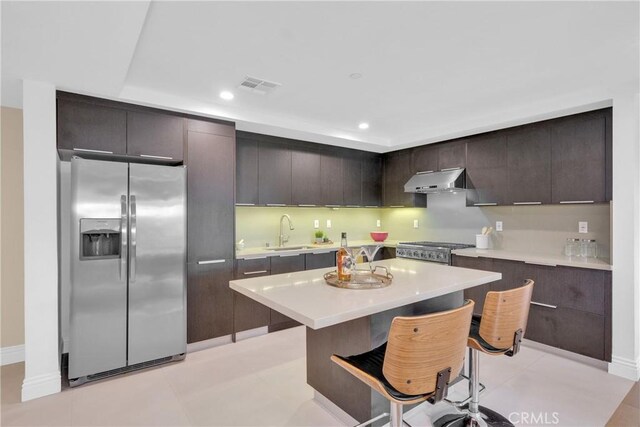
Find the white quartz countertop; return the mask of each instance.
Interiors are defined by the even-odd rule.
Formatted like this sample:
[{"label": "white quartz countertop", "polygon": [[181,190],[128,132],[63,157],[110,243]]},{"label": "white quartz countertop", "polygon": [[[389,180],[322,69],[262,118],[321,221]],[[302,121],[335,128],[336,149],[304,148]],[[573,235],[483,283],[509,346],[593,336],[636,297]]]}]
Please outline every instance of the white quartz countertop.
[{"label": "white quartz countertop", "polygon": [[320,269],[230,281],[230,288],[313,329],[318,329],[432,298],[502,279],[500,273],[462,268],[428,262],[396,258],[372,263],[387,267],[394,277],[391,285],[381,289],[346,289],[334,287],[325,283],[323,275],[335,268]]},{"label": "white quartz countertop", "polygon": [[[278,250],[273,250],[276,248],[267,248],[263,247],[251,248],[246,248],[242,250],[236,251],[236,259],[251,259],[260,258],[283,255],[289,255],[311,253],[319,253],[336,250],[340,247],[340,241],[329,244],[289,244],[286,246],[297,247],[304,246],[304,249]],[[351,247],[354,247],[379,244],[388,247],[396,247],[399,241],[395,240],[387,240],[383,242],[376,242],[372,240],[349,240],[347,244]]]},{"label": "white quartz countertop", "polygon": [[527,263],[547,265],[555,266],[559,265],[563,266],[612,271],[612,266],[606,259],[575,257],[570,257],[562,255],[532,253],[502,250],[468,248],[466,249],[458,249],[451,252],[455,255],[469,257],[480,257],[519,261]]}]

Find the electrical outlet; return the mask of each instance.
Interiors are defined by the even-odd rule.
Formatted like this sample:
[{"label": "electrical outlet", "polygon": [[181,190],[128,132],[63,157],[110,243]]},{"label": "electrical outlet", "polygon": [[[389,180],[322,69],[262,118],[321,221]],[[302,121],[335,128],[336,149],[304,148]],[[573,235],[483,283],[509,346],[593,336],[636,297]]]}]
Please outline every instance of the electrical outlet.
[{"label": "electrical outlet", "polygon": [[314,220],[314,228],[317,229],[319,228],[319,220]]},{"label": "electrical outlet", "polygon": [[579,221],[578,223],[578,227],[579,233],[588,233],[588,222],[586,221]]},{"label": "electrical outlet", "polygon": [[378,219],[376,221],[376,227],[381,227],[381,221],[382,220]]},{"label": "electrical outlet", "polygon": [[419,228],[419,223],[418,219],[414,219],[413,222],[413,228]]},{"label": "electrical outlet", "polygon": [[496,223],[495,230],[500,232],[503,231],[503,222],[501,221],[496,221]]},{"label": "electrical outlet", "polygon": [[327,219],[326,222],[326,228],[330,228],[332,227],[332,223],[330,219]]}]

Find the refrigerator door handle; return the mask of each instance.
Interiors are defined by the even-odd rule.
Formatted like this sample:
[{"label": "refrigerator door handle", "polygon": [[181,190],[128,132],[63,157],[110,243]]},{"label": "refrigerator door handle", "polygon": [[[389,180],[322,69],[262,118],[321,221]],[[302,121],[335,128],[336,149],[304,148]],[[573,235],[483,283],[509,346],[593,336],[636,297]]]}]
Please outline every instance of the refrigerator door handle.
[{"label": "refrigerator door handle", "polygon": [[120,259],[120,280],[126,282],[127,268],[127,231],[128,227],[127,212],[127,199],[126,195],[121,195],[121,229],[121,233],[120,240],[121,238]]},{"label": "refrigerator door handle", "polygon": [[130,219],[131,223],[130,228],[130,255],[129,274],[129,278],[130,282],[135,282],[136,272],[136,249],[137,241],[136,243],[137,233],[136,204],[136,197],[132,194],[130,197]]}]

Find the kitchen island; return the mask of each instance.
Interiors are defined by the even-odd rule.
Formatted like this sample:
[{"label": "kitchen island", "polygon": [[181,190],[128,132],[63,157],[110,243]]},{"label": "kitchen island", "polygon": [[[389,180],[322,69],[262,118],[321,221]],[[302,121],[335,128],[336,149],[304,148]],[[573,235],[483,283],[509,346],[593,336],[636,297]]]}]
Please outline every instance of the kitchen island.
[{"label": "kitchen island", "polygon": [[334,268],[321,269],[231,281],[229,285],[232,289],[269,307],[307,326],[307,381],[316,391],[316,398],[327,404],[327,400],[360,422],[387,410],[387,401],[358,380],[330,361],[330,357],[333,353],[347,355],[365,352],[385,342],[391,321],[396,316],[418,315],[457,307],[463,303],[463,290],[502,279],[500,273],[468,269],[408,259],[391,259],[372,263],[373,265],[386,267],[393,276],[393,283],[385,288],[361,290],[336,288],[325,283],[323,275]]}]

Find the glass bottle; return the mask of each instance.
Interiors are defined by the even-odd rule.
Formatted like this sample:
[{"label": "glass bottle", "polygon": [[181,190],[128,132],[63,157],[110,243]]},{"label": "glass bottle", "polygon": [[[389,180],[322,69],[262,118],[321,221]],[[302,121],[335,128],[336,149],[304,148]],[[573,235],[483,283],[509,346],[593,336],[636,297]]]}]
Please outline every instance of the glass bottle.
[{"label": "glass bottle", "polygon": [[353,265],[353,260],[348,250],[347,237],[347,233],[342,231],[341,238],[341,246],[337,252],[336,259],[338,278],[341,281],[350,281]]}]

